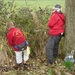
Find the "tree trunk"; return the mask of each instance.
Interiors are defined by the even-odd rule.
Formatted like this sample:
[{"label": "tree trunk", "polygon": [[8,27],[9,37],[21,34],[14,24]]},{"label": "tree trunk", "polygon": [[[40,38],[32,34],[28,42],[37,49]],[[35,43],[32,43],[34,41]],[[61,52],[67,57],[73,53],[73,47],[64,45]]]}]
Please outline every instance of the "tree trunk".
[{"label": "tree trunk", "polygon": [[66,3],[65,10],[66,20],[65,29],[65,33],[64,46],[63,53],[64,55],[68,53],[72,50],[75,50],[75,0],[65,0],[65,5]]}]

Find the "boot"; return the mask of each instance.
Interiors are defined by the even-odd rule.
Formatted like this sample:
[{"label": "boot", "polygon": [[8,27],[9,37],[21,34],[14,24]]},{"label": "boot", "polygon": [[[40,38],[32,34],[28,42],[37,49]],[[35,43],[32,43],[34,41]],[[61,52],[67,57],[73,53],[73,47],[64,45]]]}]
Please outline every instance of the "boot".
[{"label": "boot", "polygon": [[21,68],[22,64],[21,62],[20,64],[16,64],[12,67],[16,69]]},{"label": "boot", "polygon": [[28,64],[24,63],[23,66],[24,70],[28,69]]}]

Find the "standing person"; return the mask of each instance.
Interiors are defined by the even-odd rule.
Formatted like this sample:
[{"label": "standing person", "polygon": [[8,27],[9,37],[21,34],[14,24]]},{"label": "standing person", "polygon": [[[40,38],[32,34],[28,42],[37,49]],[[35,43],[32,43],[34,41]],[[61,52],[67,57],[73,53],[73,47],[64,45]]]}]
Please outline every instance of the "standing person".
[{"label": "standing person", "polygon": [[46,45],[46,54],[48,59],[48,63],[51,64],[56,61],[53,59],[56,58],[58,55],[58,49],[59,43],[61,39],[61,38],[64,34],[64,27],[65,21],[65,17],[61,10],[61,6],[58,4],[56,4],[53,9],[54,9],[54,10],[48,22],[49,32],[49,34],[50,36]]},{"label": "standing person", "polygon": [[23,32],[18,28],[15,27],[13,22],[8,22],[7,21],[6,26],[8,30],[7,37],[9,47],[10,46],[14,48],[14,50],[16,57],[16,65],[13,67],[17,69],[18,67],[22,65],[22,52],[24,52],[24,60],[23,64],[24,68],[27,68],[27,66],[26,62],[29,58],[29,54],[27,54],[27,50],[24,50],[29,47],[28,44],[28,42],[27,42],[25,37],[24,36]]}]

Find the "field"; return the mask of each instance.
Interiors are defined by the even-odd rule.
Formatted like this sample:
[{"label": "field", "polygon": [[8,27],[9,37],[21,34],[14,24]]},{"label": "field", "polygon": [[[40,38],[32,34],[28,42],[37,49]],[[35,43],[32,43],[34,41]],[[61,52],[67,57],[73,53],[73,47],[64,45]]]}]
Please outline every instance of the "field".
[{"label": "field", "polygon": [[[43,8],[48,7],[52,8],[55,4],[60,4],[62,7],[64,11],[65,5],[65,0],[16,0],[14,1],[17,6],[18,7],[22,7],[26,6],[31,8],[32,10],[33,8],[38,9],[39,7]],[[5,0],[5,2],[10,1],[12,0]]]}]

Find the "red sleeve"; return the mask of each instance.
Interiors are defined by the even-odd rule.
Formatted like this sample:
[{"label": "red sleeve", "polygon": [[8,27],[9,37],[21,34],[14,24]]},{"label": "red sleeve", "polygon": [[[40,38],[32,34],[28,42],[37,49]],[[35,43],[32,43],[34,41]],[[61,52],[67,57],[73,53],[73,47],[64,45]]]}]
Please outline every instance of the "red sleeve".
[{"label": "red sleeve", "polygon": [[7,37],[9,47],[10,46],[14,46],[13,42],[12,38],[13,40],[13,35],[11,33],[11,36],[8,32]]},{"label": "red sleeve", "polygon": [[54,23],[58,23],[56,22],[60,19],[59,18],[57,14],[53,14],[48,22],[48,26],[51,27],[52,27],[56,24]]}]

